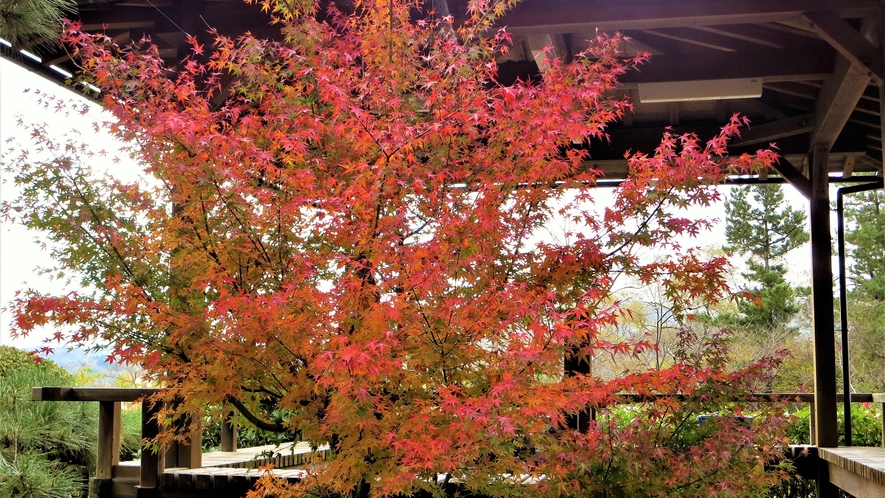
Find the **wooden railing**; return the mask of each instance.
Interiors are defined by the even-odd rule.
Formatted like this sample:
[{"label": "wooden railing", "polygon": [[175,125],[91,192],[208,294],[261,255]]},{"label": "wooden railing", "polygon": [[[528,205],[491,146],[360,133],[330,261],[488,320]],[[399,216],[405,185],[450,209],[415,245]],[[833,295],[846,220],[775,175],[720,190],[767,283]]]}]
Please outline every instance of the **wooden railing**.
[{"label": "wooden railing", "polygon": [[[119,464],[120,446],[120,423],[121,403],[141,403],[141,442],[153,440],[161,431],[155,416],[162,406],[151,398],[161,390],[146,388],[125,389],[121,388],[92,388],[40,387],[33,389],[32,399],[36,401],[72,401],[99,402],[99,409],[96,477],[91,484],[99,489],[103,487],[109,489],[115,476],[114,471]],[[194,469],[202,467],[202,434],[197,423],[186,442],[176,443],[160,452],[142,451],[138,475],[139,496],[143,495],[142,490],[158,489],[164,469],[173,467]],[[763,402],[788,401],[811,405],[810,442],[815,445],[814,408],[815,395],[811,393],[758,393],[733,401],[738,402]],[[236,452],[236,426],[226,419],[221,425],[221,451],[226,452]],[[643,402],[658,398],[685,398],[678,395],[648,395],[620,394],[618,402],[626,404]],[[885,414],[885,394],[851,393],[851,402],[880,404]],[[882,440],[885,447],[885,415],[882,419]],[[843,401],[843,394],[836,394],[837,402]],[[112,494],[100,492],[96,495]]]},{"label": "wooden railing", "polygon": [[[145,388],[93,388],[39,387],[32,390],[33,401],[64,401],[99,402],[99,411],[96,473],[94,485],[100,488],[114,477],[114,467],[119,465],[121,434],[121,403],[141,403],[141,442],[152,440],[161,432],[155,416],[162,405],[150,399],[161,389]],[[162,452],[142,451],[139,469],[139,487],[145,489],[157,488],[159,479],[165,468],[200,468],[202,464],[202,433],[199,422],[191,432],[187,442],[178,442],[171,445]],[[236,452],[236,427],[228,421],[221,427],[222,451]]]}]

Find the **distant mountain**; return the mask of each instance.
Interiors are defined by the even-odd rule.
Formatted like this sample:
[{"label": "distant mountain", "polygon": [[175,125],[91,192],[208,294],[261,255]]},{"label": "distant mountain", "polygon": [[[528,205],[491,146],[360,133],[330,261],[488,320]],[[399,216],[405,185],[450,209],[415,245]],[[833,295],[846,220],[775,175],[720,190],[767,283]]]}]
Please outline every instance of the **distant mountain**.
[{"label": "distant mountain", "polygon": [[74,374],[85,369],[89,369],[95,374],[100,374],[104,376],[112,371],[112,366],[105,362],[106,354],[100,351],[96,352],[79,349],[57,348],[47,357],[72,374]]}]

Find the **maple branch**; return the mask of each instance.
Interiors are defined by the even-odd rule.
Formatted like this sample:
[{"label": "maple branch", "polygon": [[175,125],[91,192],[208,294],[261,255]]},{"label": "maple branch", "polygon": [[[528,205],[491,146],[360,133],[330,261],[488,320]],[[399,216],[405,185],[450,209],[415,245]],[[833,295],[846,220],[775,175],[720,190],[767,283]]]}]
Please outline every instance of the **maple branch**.
[{"label": "maple branch", "polygon": [[[90,239],[98,249],[106,254],[115,258],[131,281],[134,284],[139,288],[141,294],[149,301],[153,302],[154,300],[148,293],[144,287],[145,285],[138,277],[114,243],[106,233],[103,237],[103,244],[102,239],[89,230],[81,222],[74,225]],[[94,206],[87,196],[80,188],[75,177],[67,173],[63,173],[70,183],[71,187],[82,200],[88,211],[93,222],[98,225],[102,225],[103,221],[94,208]],[[61,206],[62,212],[66,214],[70,219],[74,219],[74,214],[66,207],[64,202],[53,193],[49,195],[54,199],[57,206]],[[63,159],[56,156],[56,161],[61,161],[66,162],[70,167],[70,160],[66,158]],[[110,246],[111,252],[106,248]]]},{"label": "maple branch", "polygon": [[249,410],[241,401],[234,397],[229,395],[224,400],[232,405],[251,423],[260,429],[271,432],[280,433],[284,433],[289,430],[280,422],[268,422],[258,417]]},{"label": "maple branch", "polygon": [[[636,237],[649,225],[651,221],[662,209],[667,199],[663,195],[654,208],[646,217],[635,231],[620,245],[615,249],[606,254],[606,259],[620,252],[625,248],[635,242]],[[667,191],[668,194],[672,192],[672,188]]]},{"label": "maple branch", "polygon": [[223,202],[224,205],[227,210],[233,217],[254,248],[261,254],[267,263],[272,264],[271,259],[264,245],[259,239],[257,242],[251,233],[232,207],[230,201],[226,199],[221,187],[214,178],[211,183],[215,188]]}]

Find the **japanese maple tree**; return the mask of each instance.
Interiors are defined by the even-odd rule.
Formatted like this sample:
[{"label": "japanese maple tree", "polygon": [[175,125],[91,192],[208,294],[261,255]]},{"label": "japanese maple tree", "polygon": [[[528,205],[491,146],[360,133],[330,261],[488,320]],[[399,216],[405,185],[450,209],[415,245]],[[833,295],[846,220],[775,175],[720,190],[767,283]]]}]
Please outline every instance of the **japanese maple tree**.
[{"label": "japanese maple tree", "polygon": [[[86,290],[59,296],[23,291],[12,305],[21,335],[43,325],[59,326],[61,343],[109,346],[111,361],[138,363],[180,402],[160,417],[203,413],[207,405],[224,405],[255,425],[331,446],[333,457],[299,485],[285,484],[267,473],[255,495],[271,490],[275,496],[341,494],[384,496],[461,488],[497,496],[730,496],[755,492],[778,477],[763,468],[777,455],[784,422],[777,407],[763,409],[768,422],[749,428],[726,417],[699,425],[697,413],[740,414],[731,398],[744,393],[766,365],[729,374],[719,338],[667,368],[604,380],[562,366],[587,363],[594,354],[629,355],[650,347],[646,341],[610,342],[603,333],[626,314],[612,291],[617,279],[660,284],[674,303],[725,296],[725,259],[707,259],[677,241],[706,227],[685,213],[720,199],[715,186],[729,171],[767,167],[777,158],[771,151],[733,158],[725,147],[742,123],[738,117],[705,143],[693,135],[664,135],[658,149],[628,155],[630,176],[616,189],[611,205],[593,204],[599,172],[585,166],[591,140],[606,140],[606,126],[631,109],[616,90],[618,77],[647,56],[623,57],[620,36],[598,35],[569,64],[555,59],[539,81],[498,84],[496,58],[508,49],[508,32],[489,29],[513,1],[470,1],[466,20],[458,25],[411,0],[357,1],[347,12],[305,0],[264,3],[282,29],[282,41],[218,36],[211,50],[192,39],[193,53],[176,68],[166,68],[154,46],[119,48],[106,36],[84,34],[73,24],[65,36],[116,121],[109,125],[154,182],[138,186],[94,177],[87,146],[54,142],[37,129],[31,138],[56,156],[46,161],[14,150],[3,158],[24,191],[20,200],[3,206],[6,214],[48,232],[59,271],[78,271]],[[608,410],[624,392],[650,395],[630,416]],[[569,421],[593,408],[599,416],[584,426]],[[556,237],[543,236],[552,225],[565,227]],[[684,394],[684,403],[653,395]],[[652,249],[665,257],[642,257]]]}]

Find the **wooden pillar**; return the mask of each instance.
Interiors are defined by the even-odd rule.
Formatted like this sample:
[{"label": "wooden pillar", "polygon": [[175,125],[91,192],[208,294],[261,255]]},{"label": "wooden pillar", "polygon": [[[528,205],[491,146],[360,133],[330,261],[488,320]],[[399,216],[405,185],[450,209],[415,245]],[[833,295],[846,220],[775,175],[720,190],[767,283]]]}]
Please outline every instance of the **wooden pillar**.
[{"label": "wooden pillar", "polygon": [[120,402],[108,401],[101,401],[99,405],[98,436],[96,471],[96,478],[101,479],[111,479],[112,475],[112,466],[119,464],[120,436]]},{"label": "wooden pillar", "polygon": [[882,447],[885,447],[885,393],[873,393],[873,402],[880,405],[879,407],[882,411],[882,417],[880,418],[881,430],[881,437],[882,435],[881,443]]},{"label": "wooden pillar", "polygon": [[237,452],[237,428],[235,423],[231,420],[230,416],[225,416],[221,425],[221,452]]},{"label": "wooden pillar", "polygon": [[151,401],[149,398],[142,401],[142,449],[140,463],[140,483],[137,493],[139,497],[151,495],[148,490],[154,490],[158,488],[159,482],[159,476],[162,471],[161,453],[144,447],[155,439],[159,434],[159,424],[156,417],[162,403]]},{"label": "wooden pillar", "polygon": [[199,421],[193,424],[187,423],[190,421],[185,421],[185,425],[182,428],[190,431],[187,441],[178,443],[178,466],[188,468],[198,468],[202,467],[201,460],[202,454],[201,450],[202,442],[202,426]]},{"label": "wooden pillar", "polygon": [[[834,309],[831,247],[828,166],[829,147],[825,144],[817,144],[812,147],[810,162],[811,184],[810,219],[812,266],[813,345],[814,355],[815,399],[813,416],[815,428],[815,440],[818,447],[836,447],[838,442],[837,419]],[[836,498],[838,491],[829,481],[829,473],[826,462],[821,459],[818,463],[817,498]]]},{"label": "wooden pillar", "polygon": [[815,368],[815,400],[816,444],[821,447],[833,447],[837,446],[836,399],[835,331],[834,322],[833,275],[831,265],[830,209],[828,191],[828,171],[827,167],[829,151],[827,145],[815,145],[812,150],[811,167],[812,194],[810,204],[812,268],[813,330],[814,364]]},{"label": "wooden pillar", "polygon": [[[574,376],[578,374],[582,374],[589,377],[592,373],[592,359],[589,357],[583,358],[580,353],[580,347],[576,346],[571,348],[564,361],[564,372],[566,376]],[[589,430],[590,422],[595,416],[594,410],[590,407],[577,413],[566,415],[567,428],[585,433]]]},{"label": "wooden pillar", "polygon": [[174,467],[194,469],[202,467],[202,424],[198,422],[192,425],[189,417],[182,417],[175,422],[171,428],[179,439],[183,434],[185,441],[176,440],[167,447],[164,452],[164,468],[170,468]]},{"label": "wooden pillar", "polygon": [[816,445],[816,430],[815,415],[816,411],[814,402],[810,402],[809,427],[809,441],[811,445]]}]

